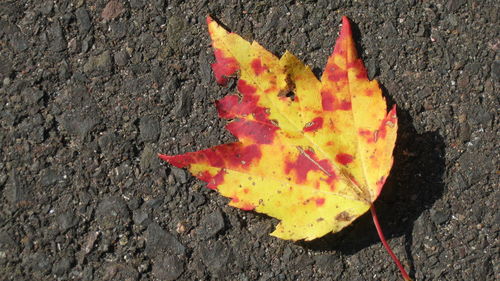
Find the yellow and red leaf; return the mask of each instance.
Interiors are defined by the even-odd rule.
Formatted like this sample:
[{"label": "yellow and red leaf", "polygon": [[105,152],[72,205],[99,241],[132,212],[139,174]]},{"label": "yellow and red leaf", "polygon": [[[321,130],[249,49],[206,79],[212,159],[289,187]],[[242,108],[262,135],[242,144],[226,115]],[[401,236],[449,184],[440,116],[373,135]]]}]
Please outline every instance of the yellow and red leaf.
[{"label": "yellow and red leaf", "polygon": [[195,152],[172,156],[160,155],[162,159],[180,168],[188,168],[193,175],[206,182],[210,188],[231,199],[229,205],[246,210],[253,210],[270,215],[281,221],[271,235],[284,239],[295,240],[311,240],[331,232],[339,231],[368,210],[379,195],[392,166],[392,153],[396,139],[397,121],[395,106],[387,113],[386,102],[376,81],[369,81],[363,63],[357,55],[348,19],[343,16],[340,34],[320,80],[297,58],[287,51],[280,59],[255,42],[250,43],[236,34],[228,32],[208,16],[207,21],[216,60],[212,66],[217,82],[224,85],[229,77],[238,76],[237,93],[226,96],[215,103],[220,117],[229,120],[226,127],[239,141]]}]

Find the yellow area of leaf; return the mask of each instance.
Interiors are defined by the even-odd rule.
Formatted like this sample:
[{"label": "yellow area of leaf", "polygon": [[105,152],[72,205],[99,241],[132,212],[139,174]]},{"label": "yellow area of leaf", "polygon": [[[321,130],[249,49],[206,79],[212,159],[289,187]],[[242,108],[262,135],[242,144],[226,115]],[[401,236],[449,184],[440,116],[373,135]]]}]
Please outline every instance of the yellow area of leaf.
[{"label": "yellow area of leaf", "polygon": [[368,81],[362,61],[357,56],[348,20],[344,16],[342,29],[333,53],[328,60],[320,82],[310,69],[288,51],[279,59],[256,42],[250,43],[236,34],[227,31],[210,18],[206,19],[216,58],[213,67],[218,83],[224,83],[226,76],[239,75],[238,93],[224,98],[217,103],[220,116],[231,120],[226,127],[238,138],[239,142],[176,156],[160,156],[165,160],[179,167],[187,167],[196,176],[208,182],[210,188],[215,188],[224,196],[231,198],[229,205],[247,210],[253,210],[270,215],[281,221],[271,235],[284,239],[295,240],[311,240],[331,232],[339,231],[368,210],[379,194],[392,166],[392,153],[396,139],[397,123],[395,108],[387,113],[386,102],[376,81]]}]

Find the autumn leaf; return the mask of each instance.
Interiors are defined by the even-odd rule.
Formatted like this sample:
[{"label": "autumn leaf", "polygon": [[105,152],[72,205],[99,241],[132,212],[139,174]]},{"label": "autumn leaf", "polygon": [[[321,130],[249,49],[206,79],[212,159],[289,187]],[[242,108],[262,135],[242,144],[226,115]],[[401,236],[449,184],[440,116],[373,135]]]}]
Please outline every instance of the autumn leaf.
[{"label": "autumn leaf", "polygon": [[320,80],[299,59],[289,52],[278,58],[256,42],[250,43],[236,34],[228,32],[208,16],[207,21],[216,60],[212,66],[217,82],[224,85],[229,77],[239,76],[237,87],[238,92],[227,96],[215,103],[220,117],[229,120],[226,127],[239,141],[195,152],[172,156],[160,155],[162,159],[179,168],[188,168],[193,175],[207,183],[208,188],[214,189],[224,196],[230,198],[229,205],[245,210],[252,210],[272,216],[280,220],[272,235],[282,239],[295,240],[311,240],[332,232],[338,232],[369,209],[380,193],[392,166],[393,160],[392,154],[396,139],[397,121],[395,106],[387,113],[386,102],[376,81],[369,81],[363,63],[357,55],[348,19],[343,16],[340,34]]}]

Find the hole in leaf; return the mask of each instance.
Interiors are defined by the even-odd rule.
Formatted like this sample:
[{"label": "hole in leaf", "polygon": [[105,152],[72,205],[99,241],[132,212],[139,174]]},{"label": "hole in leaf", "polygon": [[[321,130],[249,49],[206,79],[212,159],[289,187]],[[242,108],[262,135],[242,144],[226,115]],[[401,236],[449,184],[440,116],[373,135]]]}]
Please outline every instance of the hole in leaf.
[{"label": "hole in leaf", "polygon": [[293,92],[288,92],[286,95],[286,97],[290,98],[293,102],[295,99],[295,93]]}]

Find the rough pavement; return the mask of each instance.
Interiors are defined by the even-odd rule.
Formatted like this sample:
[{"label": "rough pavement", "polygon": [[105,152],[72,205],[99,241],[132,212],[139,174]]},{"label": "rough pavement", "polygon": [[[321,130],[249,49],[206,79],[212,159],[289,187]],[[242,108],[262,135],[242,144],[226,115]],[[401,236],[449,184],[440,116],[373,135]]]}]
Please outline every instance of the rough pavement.
[{"label": "rough pavement", "polygon": [[141,0],[53,1],[0,1],[0,275],[2,280],[288,280],[398,280],[399,273],[379,242],[369,216],[364,216],[345,231],[307,243],[276,240],[268,235],[277,221],[268,217],[227,207],[224,199],[182,170],[172,168],[157,160],[157,152],[173,154],[197,150],[233,140],[217,117],[213,101],[234,90],[234,84],[224,89],[215,84],[209,65],[214,61],[204,20],[208,13],[249,40],[255,39],[278,56],[288,48],[320,74],[335,41],[342,14],[352,18],[355,35],[370,77],[378,79],[390,104],[397,103],[401,127],[395,153],[394,169],[376,206],[389,242],[415,280],[491,280],[500,275],[499,258],[498,122],[500,70],[497,1],[458,0],[440,1],[280,1],[187,1]]}]

